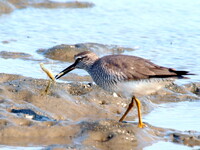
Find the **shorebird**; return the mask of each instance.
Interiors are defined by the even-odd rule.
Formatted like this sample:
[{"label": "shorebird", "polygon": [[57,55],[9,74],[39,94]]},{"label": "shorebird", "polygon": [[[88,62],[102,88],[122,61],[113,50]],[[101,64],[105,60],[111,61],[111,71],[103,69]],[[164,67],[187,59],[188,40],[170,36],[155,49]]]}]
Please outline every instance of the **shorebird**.
[{"label": "shorebird", "polygon": [[119,93],[123,96],[132,98],[131,101],[127,109],[119,121],[122,122],[134,105],[134,101],[136,103],[138,115],[139,122],[137,127],[142,128],[146,126],[142,121],[140,100],[135,97],[139,95],[149,94],[158,90],[168,84],[172,83],[176,79],[181,79],[188,78],[182,75],[193,75],[186,71],[178,71],[174,69],[161,66],[155,64],[146,59],[140,57],[127,55],[110,55],[99,58],[95,53],[88,51],[84,51],[74,56],[75,62],[55,76],[56,79],[58,79],[69,72],[77,68],[86,70],[90,75],[95,83],[102,88],[107,91]]}]

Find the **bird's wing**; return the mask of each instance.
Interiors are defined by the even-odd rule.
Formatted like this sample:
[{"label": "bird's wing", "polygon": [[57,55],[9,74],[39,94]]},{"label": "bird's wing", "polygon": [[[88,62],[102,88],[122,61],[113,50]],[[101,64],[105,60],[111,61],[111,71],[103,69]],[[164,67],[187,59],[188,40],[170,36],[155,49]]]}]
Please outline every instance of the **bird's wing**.
[{"label": "bird's wing", "polygon": [[181,72],[184,74],[177,74],[177,71],[173,69],[160,66],[157,65],[149,61],[149,60],[134,56],[122,55],[110,55],[112,56],[107,56],[103,57],[102,61],[103,63],[102,64],[108,68],[109,72],[113,72],[114,69],[116,73],[125,75],[124,76],[124,80],[135,80],[153,78],[161,78],[176,77],[187,74],[189,72],[183,71]]}]

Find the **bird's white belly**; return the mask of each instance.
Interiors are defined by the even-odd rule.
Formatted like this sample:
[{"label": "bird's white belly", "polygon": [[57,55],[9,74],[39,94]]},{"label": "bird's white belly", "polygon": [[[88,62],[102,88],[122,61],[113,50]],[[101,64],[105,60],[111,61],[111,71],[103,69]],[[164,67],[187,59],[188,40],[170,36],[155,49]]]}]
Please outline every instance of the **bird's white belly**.
[{"label": "bird's white belly", "polygon": [[138,95],[148,95],[157,91],[163,87],[170,84],[175,80],[173,79],[159,79],[156,78],[152,79],[147,79],[136,81],[130,81],[120,82],[114,87],[113,87],[112,91],[117,93],[121,94],[126,97],[132,97],[133,95],[137,96]]}]

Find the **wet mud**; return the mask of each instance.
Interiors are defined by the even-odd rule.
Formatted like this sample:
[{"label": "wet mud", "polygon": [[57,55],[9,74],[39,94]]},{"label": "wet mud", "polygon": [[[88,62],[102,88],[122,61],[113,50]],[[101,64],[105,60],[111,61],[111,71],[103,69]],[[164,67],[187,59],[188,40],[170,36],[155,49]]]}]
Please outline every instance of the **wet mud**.
[{"label": "wet mud", "polygon": [[[46,145],[44,149],[68,148],[77,149],[141,149],[154,143],[160,141],[167,141],[189,146],[200,146],[200,133],[196,131],[184,131],[184,132],[172,129],[162,128],[153,126],[147,123],[147,127],[142,129],[137,127],[137,121],[133,122],[121,123],[117,122],[126,109],[130,101],[130,100],[119,97],[113,96],[113,93],[106,92],[95,85],[86,77],[85,82],[74,82],[80,79],[78,75],[74,76],[74,81],[63,83],[57,83],[52,86],[47,94],[43,93],[48,82],[47,80],[30,78],[18,75],[6,74],[0,73],[0,144],[4,145],[27,146],[31,144],[34,145]],[[149,96],[141,96],[140,98],[142,105],[142,114],[145,115],[155,109],[157,104],[163,103],[184,101],[199,100],[199,83],[194,83],[181,86],[171,85]],[[137,112],[135,108],[134,110],[130,112],[126,119],[128,121],[134,121],[137,117]],[[80,81],[84,81],[82,77]]]},{"label": "wet mud", "polygon": [[29,60],[33,60],[32,56],[30,54],[19,52],[14,52],[0,51],[0,57],[6,59],[20,59]]},{"label": "wet mud", "polygon": [[105,52],[109,54],[120,54],[126,51],[133,51],[134,49],[135,48],[120,47],[122,46],[112,45],[107,45],[96,43],[81,43],[77,44],[70,44],[72,45],[65,44],[57,45],[51,48],[47,49],[41,49],[37,50],[38,53],[43,55],[48,58],[55,60],[66,61],[71,62],[75,59],[72,57],[78,53],[85,51],[92,51],[100,55],[105,53]]},{"label": "wet mud", "polygon": [[[72,45],[68,44],[64,44],[53,46],[52,48],[44,49],[40,49],[36,50],[37,53],[43,55],[44,57],[43,61],[41,58],[40,60],[36,59],[31,55],[27,53],[21,52],[16,52],[0,51],[0,57],[6,59],[19,59],[35,61],[41,61],[45,62],[49,61],[45,58],[53,59],[51,60],[57,60],[67,62],[73,62],[74,60],[74,55],[84,51],[93,51],[98,54],[101,55],[105,53],[112,54],[121,54],[126,51],[132,51],[136,50],[133,48],[121,47],[122,46],[112,45],[107,45],[96,43],[81,43]],[[69,80],[73,80],[74,82],[73,75],[77,76],[74,74],[70,77],[69,75],[67,78]],[[91,79],[90,77],[86,77],[89,78],[87,79],[91,81]],[[81,78],[80,76],[76,78],[76,81],[79,77],[79,79]],[[8,41],[2,41],[5,42],[10,42]]]},{"label": "wet mud", "polygon": [[94,4],[90,2],[81,2],[77,1],[61,2],[57,2],[46,0],[11,0],[3,1],[5,0],[0,0],[0,15],[10,13],[16,9],[21,9],[29,7],[40,8],[46,8],[50,9],[59,8],[90,8],[94,6]]},{"label": "wet mud", "polygon": [[[181,131],[174,129],[155,126],[146,122],[147,127],[141,129],[137,127],[137,111],[135,106],[125,119],[127,122],[120,123],[118,121],[128,107],[130,100],[121,97],[105,91],[95,85],[89,75],[81,76],[71,73],[61,78],[62,81],[52,85],[47,93],[44,93],[49,80],[32,78],[14,74],[10,74],[0,73],[0,146],[6,145],[30,147],[31,146],[43,146],[44,150],[63,149],[76,149],[93,150],[100,149],[119,150],[142,149],[155,143],[161,141],[174,143],[190,147],[200,146],[200,132],[192,129],[187,131]],[[52,60],[59,60],[54,63],[70,62],[74,61],[74,55],[80,52],[88,50],[94,52],[100,56],[107,54],[120,54],[129,51],[133,51],[136,49],[115,45],[109,45],[97,43],[80,43],[76,44],[62,44],[46,49],[41,48],[35,51],[45,57],[40,60],[29,54],[18,51],[19,47],[13,52],[0,50],[0,59],[18,59],[48,63]],[[200,83],[196,82],[180,86],[173,84],[162,89],[151,95],[138,97],[141,100],[143,117],[157,108],[160,104],[167,103],[176,103],[186,101],[200,101]],[[4,17],[9,14],[18,9],[25,9],[31,7],[39,9],[51,9],[64,8],[69,9],[74,8],[78,9],[95,7],[95,4],[89,1],[81,1],[55,2],[48,0],[0,0],[0,16]],[[150,32],[139,33],[135,32],[135,37],[145,39],[155,37],[157,41],[159,35],[152,36]],[[9,45],[13,42],[20,42],[14,38],[8,36],[9,37],[0,41],[4,45]],[[146,46],[147,40],[142,43],[138,43],[136,38],[135,44]],[[179,37],[179,32],[176,32],[174,38]],[[101,9],[104,15],[106,9]],[[156,44],[160,43],[164,41],[158,40]],[[127,29],[131,29],[126,23]],[[27,34],[26,38],[31,38]],[[156,43],[151,42],[151,46]],[[160,119],[164,119],[160,114]],[[127,35],[124,37],[133,37]],[[180,41],[178,41],[174,44],[174,46]],[[167,50],[162,47],[161,50]],[[192,44],[195,45],[195,40]],[[47,38],[49,36],[44,34]]]}]

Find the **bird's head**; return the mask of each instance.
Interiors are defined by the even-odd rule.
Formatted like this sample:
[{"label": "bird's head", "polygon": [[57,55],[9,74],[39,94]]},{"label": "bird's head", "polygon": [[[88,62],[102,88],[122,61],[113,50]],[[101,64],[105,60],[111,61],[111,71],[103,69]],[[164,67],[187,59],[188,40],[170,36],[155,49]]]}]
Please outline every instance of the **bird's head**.
[{"label": "bird's head", "polygon": [[74,57],[75,62],[71,65],[65,69],[55,76],[56,79],[58,79],[66,74],[71,71],[77,68],[79,69],[83,69],[87,71],[89,70],[89,69],[98,58],[98,56],[94,53],[89,51],[86,51],[79,53],[76,55]]}]

